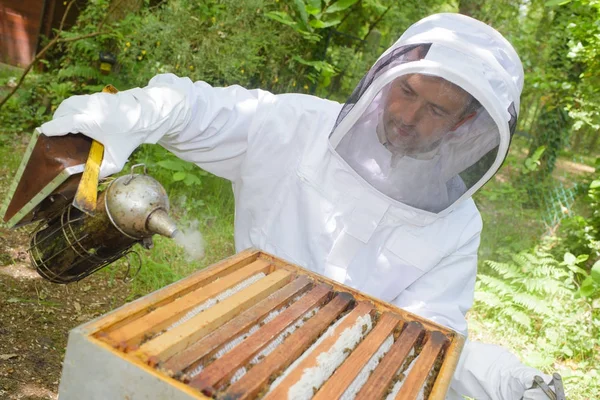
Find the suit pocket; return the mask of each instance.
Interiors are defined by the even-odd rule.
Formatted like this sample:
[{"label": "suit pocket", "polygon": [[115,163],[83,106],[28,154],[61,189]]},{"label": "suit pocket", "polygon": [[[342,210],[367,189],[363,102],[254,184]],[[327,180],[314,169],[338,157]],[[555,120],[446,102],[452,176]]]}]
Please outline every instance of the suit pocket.
[{"label": "suit pocket", "polygon": [[359,285],[361,290],[385,301],[390,302],[409,286],[437,265],[443,259],[443,254],[423,239],[400,228],[394,231],[385,241],[378,254],[372,257],[374,264],[361,263],[366,270],[366,273],[352,274],[357,277],[362,276],[363,283]]}]

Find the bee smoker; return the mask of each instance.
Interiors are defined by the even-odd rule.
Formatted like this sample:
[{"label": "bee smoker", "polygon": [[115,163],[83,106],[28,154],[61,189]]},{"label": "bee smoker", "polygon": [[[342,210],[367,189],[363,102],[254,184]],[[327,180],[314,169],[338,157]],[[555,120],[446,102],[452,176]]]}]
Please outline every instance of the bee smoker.
[{"label": "bee smoker", "polygon": [[[169,216],[169,201],[165,189],[154,179],[147,175],[145,165],[134,165],[130,173],[102,184],[105,188],[97,192],[98,182],[94,181],[94,213],[83,212],[74,202],[79,184],[83,185],[82,175],[88,154],[93,147],[92,140],[80,134],[60,137],[47,137],[36,129],[9,193],[9,198],[3,208],[4,220],[9,226],[20,226],[35,222],[39,222],[31,234],[29,253],[32,264],[42,277],[56,283],[66,283],[78,281],[129,253],[133,244],[140,243],[146,248],[152,248],[152,234],[159,234],[171,238],[177,233],[177,227]],[[144,167],[140,174],[134,172]]]}]

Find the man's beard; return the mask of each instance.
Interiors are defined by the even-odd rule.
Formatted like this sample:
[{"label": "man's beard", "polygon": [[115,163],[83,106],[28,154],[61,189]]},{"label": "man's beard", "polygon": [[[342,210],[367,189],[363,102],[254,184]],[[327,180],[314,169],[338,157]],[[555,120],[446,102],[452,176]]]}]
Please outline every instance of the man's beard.
[{"label": "man's beard", "polygon": [[393,156],[417,156],[434,150],[440,143],[441,139],[431,143],[423,143],[420,139],[420,135],[414,127],[406,126],[391,119],[387,119],[382,115],[377,126],[377,135],[380,142],[387,150],[391,152]]}]

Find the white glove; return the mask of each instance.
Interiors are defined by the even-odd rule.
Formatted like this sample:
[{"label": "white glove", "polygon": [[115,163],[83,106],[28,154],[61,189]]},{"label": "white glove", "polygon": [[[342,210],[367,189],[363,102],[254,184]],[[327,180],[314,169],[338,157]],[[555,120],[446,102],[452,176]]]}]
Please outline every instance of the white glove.
[{"label": "white glove", "polygon": [[509,400],[520,399],[528,389],[532,387],[534,376],[539,375],[549,383],[550,377],[533,368],[523,365],[516,356],[500,346],[475,342],[467,341],[457,366],[451,388],[460,395],[464,395],[478,399]]},{"label": "white glove", "polygon": [[134,150],[143,143],[155,143],[166,134],[178,132],[191,120],[191,107],[189,103],[189,94],[194,84],[188,78],[179,78],[171,74],[154,77],[147,87],[128,90],[115,94],[101,93],[71,97],[62,102],[56,111],[52,120],[42,125],[40,129],[46,136],[58,136],[70,133],[81,133],[96,140],[105,146],[105,153],[100,172],[100,177],[105,177],[121,170]]},{"label": "white glove", "polygon": [[[524,394],[522,400],[547,400],[551,398],[540,388],[536,384],[536,387],[527,390]],[[557,392],[554,386],[554,381],[551,382],[552,379],[553,378],[547,375],[543,375],[542,377],[544,381],[549,387],[553,392]]]},{"label": "white glove", "polygon": [[525,392],[522,398],[524,400],[549,400],[549,398],[540,388],[536,387],[537,388],[530,389],[526,391]]}]

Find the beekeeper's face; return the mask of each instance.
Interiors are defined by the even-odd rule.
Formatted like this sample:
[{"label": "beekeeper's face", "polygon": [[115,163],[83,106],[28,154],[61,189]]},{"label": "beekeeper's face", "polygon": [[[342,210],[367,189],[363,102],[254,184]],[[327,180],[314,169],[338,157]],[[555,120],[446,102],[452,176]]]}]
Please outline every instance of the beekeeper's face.
[{"label": "beekeeper's face", "polygon": [[386,94],[385,105],[382,124],[383,138],[380,132],[380,139],[391,152],[396,151],[403,154],[417,154],[427,152],[433,149],[444,135],[456,129],[475,114],[468,112],[472,97],[466,92],[443,78],[429,75],[417,74],[409,74],[398,78],[392,82]]}]

